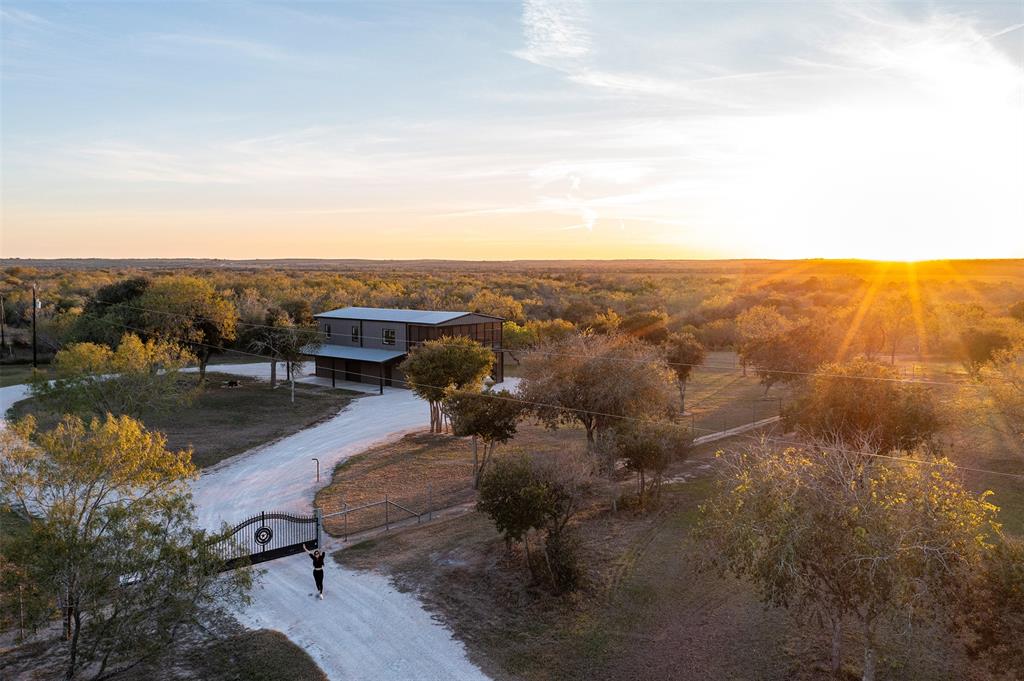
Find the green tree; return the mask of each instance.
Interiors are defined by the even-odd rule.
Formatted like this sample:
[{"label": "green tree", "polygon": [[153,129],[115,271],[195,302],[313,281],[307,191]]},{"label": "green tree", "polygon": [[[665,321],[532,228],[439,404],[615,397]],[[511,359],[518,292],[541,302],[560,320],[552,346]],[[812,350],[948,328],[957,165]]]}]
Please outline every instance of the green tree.
[{"label": "green tree", "polygon": [[997,352],[1010,348],[1013,343],[1012,337],[1003,330],[990,325],[982,327],[971,327],[964,330],[960,336],[960,361],[968,372],[973,375],[977,375],[984,364],[992,360]]},{"label": "green tree", "polygon": [[281,304],[281,308],[286,312],[296,325],[305,327],[315,324],[312,306],[309,300],[303,298],[284,301]]},{"label": "green tree", "polygon": [[606,311],[596,314],[585,326],[586,329],[596,334],[610,335],[618,332],[622,323],[622,318],[615,310],[607,309]]},{"label": "green tree", "polygon": [[669,317],[664,311],[644,311],[632,314],[622,319],[619,325],[619,330],[628,335],[633,336],[651,344],[660,344],[666,341],[669,335],[667,326]]},{"label": "green tree", "polygon": [[992,430],[1016,443],[1020,447],[1024,447],[1024,341],[1011,348],[996,351],[989,362],[980,368],[973,382],[963,387],[958,398],[961,413],[967,414],[972,425],[976,424]]},{"label": "green tree", "polygon": [[[676,423],[644,420],[629,420],[618,423],[614,431],[614,445],[618,457],[626,461],[628,469],[634,471],[637,477],[637,497],[640,508],[644,508],[646,498],[651,491],[660,495],[660,487],[664,473],[673,461],[685,458],[693,441],[688,431]],[[652,473],[650,486],[647,482],[647,472]]]},{"label": "green tree", "polygon": [[737,351],[746,376],[746,366],[767,357],[768,353],[764,349],[769,343],[782,336],[790,326],[790,322],[773,308],[765,306],[756,306],[743,311],[736,318]]},{"label": "green tree", "polygon": [[993,551],[985,555],[981,569],[975,573],[965,605],[957,610],[957,622],[966,634],[968,653],[985,664],[994,675],[1024,678],[1024,609],[1024,541],[1017,537],[999,535]]},{"label": "green tree", "polygon": [[220,353],[236,336],[237,311],[232,303],[217,292],[211,282],[192,276],[173,276],[153,282],[139,298],[139,307],[143,309],[142,323],[148,335],[181,344],[191,349],[199,363],[199,383],[204,382],[207,365],[212,355]]},{"label": "green tree", "polygon": [[890,296],[878,302],[875,306],[879,312],[877,316],[878,326],[882,339],[881,344],[890,352],[890,364],[895,365],[895,353],[915,331],[914,305],[909,295],[904,294]]},{"label": "green tree", "polygon": [[[47,598],[61,609],[66,640],[65,679],[86,670],[95,679],[109,677],[145,661],[154,660],[201,614],[246,600],[250,577],[246,570],[220,577],[220,562],[205,532],[193,529],[194,519],[187,481],[196,474],[188,452],[167,452],[163,435],[146,431],[140,423],[126,416],[118,418],[108,415],[105,420],[94,419],[87,425],[71,415],[51,431],[37,432],[31,416],[0,434],[0,494],[29,524],[7,547],[10,560],[23,571],[27,591],[34,597]],[[41,609],[30,613],[38,619],[29,626],[37,626],[54,611]]]},{"label": "green tree", "polygon": [[562,319],[555,319],[551,320],[529,320],[523,326],[507,320],[503,325],[503,345],[517,365],[520,363],[519,354],[536,346],[543,343],[561,340],[575,333],[575,328],[572,323]]},{"label": "green tree", "polygon": [[412,390],[419,396],[428,402],[430,413],[430,433],[438,433],[443,431],[443,416],[440,405],[450,389],[467,390],[480,390],[483,380],[491,370],[496,359],[492,351],[473,340],[462,336],[452,337],[444,336],[437,340],[426,341],[412,350],[400,366]]},{"label": "green tree", "polygon": [[535,477],[530,459],[523,454],[499,457],[481,479],[478,491],[477,510],[489,516],[509,547],[514,542],[523,541],[528,565],[534,574],[527,534],[530,530],[541,528],[545,519],[545,490]]},{"label": "green tree", "polygon": [[680,414],[685,414],[685,396],[686,386],[694,368],[703,363],[706,356],[706,351],[703,345],[690,333],[672,334],[668,339],[666,345],[666,358],[676,377],[680,396]]},{"label": "green tree", "polygon": [[784,415],[787,428],[796,429],[815,437],[835,437],[850,442],[865,442],[883,451],[914,449],[929,442],[941,427],[940,415],[932,394],[922,386],[901,382],[898,373],[890,367],[865,359],[856,359],[849,362],[822,365],[814,376],[809,378],[798,397],[787,406]]},{"label": "green tree", "polygon": [[585,428],[588,452],[596,455],[598,436],[619,418],[668,415],[673,407],[675,388],[674,375],[665,362],[660,350],[634,338],[620,334],[604,335],[585,333],[543,345],[527,356],[524,362],[520,395],[530,403],[537,416],[552,428],[564,423],[578,423]]},{"label": "green tree", "polygon": [[702,509],[697,536],[705,542],[713,565],[753,583],[766,603],[787,608],[807,620],[819,613],[830,625],[832,636],[831,670],[837,675],[842,665],[843,628],[848,622],[858,626],[864,643],[863,681],[873,681],[885,623],[944,620],[949,623],[968,583],[992,549],[988,538],[999,528],[994,519],[998,509],[987,500],[988,493],[976,495],[964,488],[954,466],[947,461],[907,459],[895,465],[840,447],[822,445],[780,450],[763,443],[760,447],[722,458],[724,473],[718,492]]},{"label": "green tree", "polygon": [[481,290],[469,301],[468,306],[471,311],[503,318],[508,321],[521,322],[524,318],[524,312],[522,304],[511,296],[500,294],[490,290]]},{"label": "green tree", "polygon": [[697,329],[697,335],[704,346],[714,350],[722,350],[736,347],[738,342],[738,333],[735,319],[719,319],[707,323]]},{"label": "green tree", "polygon": [[143,324],[140,298],[152,282],[146,277],[133,277],[102,286],[87,300],[69,335],[71,340],[94,342],[113,346],[120,340],[126,329],[141,328]]},{"label": "green tree", "polygon": [[766,392],[777,383],[789,384],[801,381],[827,358],[832,347],[832,329],[827,319],[787,321],[770,308],[752,308],[737,318],[741,336],[740,358],[743,363],[753,365]]},{"label": "green tree", "polygon": [[581,458],[564,453],[533,460],[522,454],[499,457],[482,478],[478,492],[478,510],[490,516],[507,543],[522,541],[531,575],[536,579],[537,573],[530,549],[529,536],[530,530],[544,530],[544,565],[554,587],[559,590],[568,590],[577,587],[582,574],[578,561],[575,541],[568,529],[570,521],[577,513],[590,481],[590,469]]},{"label": "green tree", "polygon": [[[507,391],[485,392],[462,390],[455,390],[445,397],[443,407],[450,420],[454,434],[461,437],[472,436],[474,460],[474,488],[477,487],[497,444],[506,442],[515,436],[518,423],[524,410],[523,404]],[[483,445],[482,456],[479,456],[477,441],[479,439]]]},{"label": "green tree", "polygon": [[291,322],[287,315],[268,315],[267,324],[250,343],[250,349],[256,353],[271,357],[271,390],[276,386],[276,367],[278,362],[285,362],[287,369],[287,374],[290,386],[290,398],[293,405],[295,400],[295,379],[306,357],[315,353],[321,343],[321,334],[315,326],[299,326]]},{"label": "green tree", "polygon": [[192,392],[183,387],[179,371],[195,359],[190,353],[173,343],[155,340],[144,342],[132,333],[125,333],[114,351],[104,345],[87,342],[72,344],[55,355],[56,378],[51,381],[43,373],[35,376],[30,387],[33,395],[56,412],[101,416],[109,413],[139,417],[146,413],[170,409],[188,400]]}]

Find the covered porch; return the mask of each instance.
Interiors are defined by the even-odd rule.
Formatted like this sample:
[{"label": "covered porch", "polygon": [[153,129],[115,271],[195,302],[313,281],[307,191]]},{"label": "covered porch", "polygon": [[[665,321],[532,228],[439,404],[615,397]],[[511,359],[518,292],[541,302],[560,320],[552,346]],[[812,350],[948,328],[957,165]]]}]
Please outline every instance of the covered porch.
[{"label": "covered porch", "polygon": [[381,393],[386,386],[406,387],[404,376],[398,368],[406,353],[398,351],[324,344],[305,352],[315,360],[315,377],[327,380],[333,388],[344,382],[376,385]]}]

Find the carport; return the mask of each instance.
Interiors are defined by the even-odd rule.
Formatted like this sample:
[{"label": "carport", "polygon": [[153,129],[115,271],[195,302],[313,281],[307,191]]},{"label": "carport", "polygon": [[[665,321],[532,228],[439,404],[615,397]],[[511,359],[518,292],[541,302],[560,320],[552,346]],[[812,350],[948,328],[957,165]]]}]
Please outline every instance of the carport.
[{"label": "carport", "polygon": [[404,385],[404,377],[396,368],[407,353],[399,351],[360,347],[344,346],[324,343],[316,347],[307,346],[302,352],[315,358],[315,374],[320,377],[331,378],[332,388],[340,380],[353,382],[378,383],[381,393],[385,386],[391,386],[397,383]]}]

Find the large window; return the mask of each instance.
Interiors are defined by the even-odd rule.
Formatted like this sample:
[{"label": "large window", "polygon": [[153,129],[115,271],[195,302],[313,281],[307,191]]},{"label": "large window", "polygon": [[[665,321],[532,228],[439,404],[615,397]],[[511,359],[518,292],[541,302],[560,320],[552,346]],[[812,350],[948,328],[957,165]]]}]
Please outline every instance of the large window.
[{"label": "large window", "polygon": [[360,343],[360,325],[351,325],[351,341],[354,343]]},{"label": "large window", "polygon": [[325,332],[327,338],[331,338],[331,328],[330,324],[324,324]]},{"label": "large window", "polygon": [[396,341],[396,333],[395,329],[387,328],[382,329],[382,341],[384,345],[395,345]]}]

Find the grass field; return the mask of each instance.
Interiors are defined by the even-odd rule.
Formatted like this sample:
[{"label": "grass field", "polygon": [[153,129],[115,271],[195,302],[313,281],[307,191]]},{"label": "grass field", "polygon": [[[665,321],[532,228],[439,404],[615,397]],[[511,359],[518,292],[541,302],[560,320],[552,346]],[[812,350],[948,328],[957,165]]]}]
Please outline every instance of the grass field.
[{"label": "grass field", "polygon": [[[305,651],[280,632],[266,629],[247,630],[233,621],[218,624],[213,632],[209,627],[187,630],[160,659],[141,664],[115,676],[126,681],[178,681],[182,679],[201,679],[205,681],[276,681],[280,679],[299,681],[326,681],[327,677]],[[0,679],[64,679],[63,668],[67,658],[66,643],[58,637],[58,627],[52,627],[48,636],[41,636],[23,645],[0,649]]]},{"label": "grass field", "polygon": [[[706,446],[672,472],[688,472],[689,481],[666,486],[660,507],[642,515],[627,510],[611,515],[600,498],[587,509],[577,526],[589,583],[583,591],[564,597],[552,597],[543,586],[532,584],[518,549],[509,554],[489,519],[477,512],[363,542],[334,553],[335,559],[350,568],[379,570],[391,575],[398,588],[414,591],[467,645],[471,658],[495,679],[537,681],[595,681],[663,679],[807,680],[825,678],[829,644],[824,631],[812,624],[798,624],[783,609],[765,608],[749,585],[699,568],[703,552],[689,539],[699,505],[714,488],[709,471],[713,446]],[[884,651],[880,677],[912,680],[981,679],[945,633],[925,627],[893,639],[896,643]],[[847,643],[847,676],[856,678],[860,651],[856,633],[849,631]]]},{"label": "grass field", "polygon": [[[476,496],[473,487],[472,447],[470,439],[441,434],[415,433],[403,437],[399,441],[378,446],[342,462],[335,468],[331,483],[316,494],[315,505],[326,513],[341,510],[344,503],[351,508],[382,500],[387,495],[389,499],[417,513],[444,508],[473,500]],[[585,435],[581,429],[570,427],[552,431],[530,421],[520,425],[515,439],[498,447],[498,452],[524,451],[537,454],[574,448],[581,450],[585,447]],[[349,513],[347,524],[337,517],[325,519],[325,529],[336,537],[385,524],[383,506]],[[407,515],[392,507],[390,519],[401,519]]]},{"label": "grass field", "polygon": [[[29,364],[5,364],[0,366],[0,387],[4,387],[27,383],[31,380],[33,372],[33,367]],[[41,364],[37,370],[48,376],[52,376],[52,367],[48,364]]]},{"label": "grass field", "polygon": [[[355,393],[304,384],[296,388],[295,404],[290,403],[289,390],[284,386],[272,391],[266,382],[211,371],[207,376],[207,385],[199,396],[190,404],[171,411],[148,415],[142,419],[149,428],[163,432],[167,437],[169,449],[176,450],[192,447],[193,461],[199,467],[210,466],[226,458],[299,431],[336,414],[355,397]],[[15,404],[10,411],[16,419],[33,412],[42,427],[50,426],[57,421],[57,415],[42,410],[33,398]],[[238,387],[226,387],[227,381],[237,381]],[[194,376],[186,376],[183,380],[194,383]]]}]

